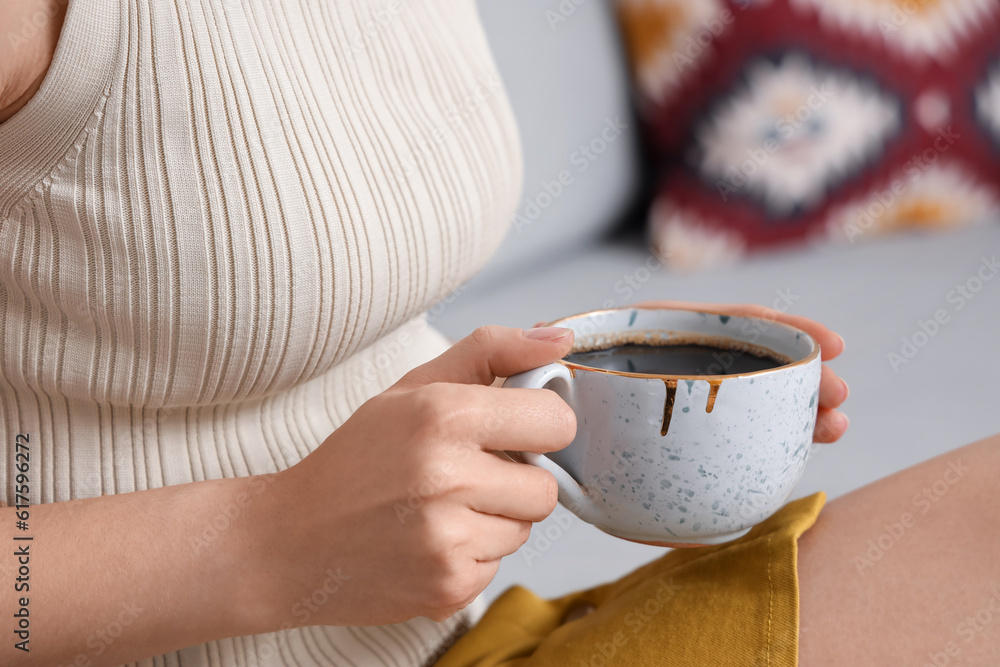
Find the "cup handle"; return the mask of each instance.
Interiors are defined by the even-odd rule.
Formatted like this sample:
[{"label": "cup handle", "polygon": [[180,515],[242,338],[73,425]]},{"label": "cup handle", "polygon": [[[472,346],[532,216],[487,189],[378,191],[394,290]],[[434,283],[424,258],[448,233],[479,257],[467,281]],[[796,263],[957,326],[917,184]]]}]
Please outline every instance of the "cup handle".
[{"label": "cup handle", "polygon": [[[507,452],[512,458],[545,470],[553,474],[559,489],[559,501],[579,515],[590,504],[586,491],[572,475],[545,455],[532,452]],[[509,377],[503,383],[503,388],[546,388],[555,391],[573,408],[570,391],[572,375],[568,367],[559,363],[552,363],[544,366]]]}]

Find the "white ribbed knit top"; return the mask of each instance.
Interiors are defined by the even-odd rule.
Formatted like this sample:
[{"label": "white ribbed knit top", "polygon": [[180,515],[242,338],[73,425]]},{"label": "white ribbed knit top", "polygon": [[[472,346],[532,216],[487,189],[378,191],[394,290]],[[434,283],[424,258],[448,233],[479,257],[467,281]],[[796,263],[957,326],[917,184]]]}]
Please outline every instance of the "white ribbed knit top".
[{"label": "white ribbed knit top", "polygon": [[[17,433],[31,434],[33,504],[284,469],[315,448],[364,401],[412,367],[443,351],[447,342],[424,324],[421,314],[474,273],[499,243],[520,192],[521,166],[516,128],[471,0],[71,0],[55,58],[37,95],[0,129],[0,438],[0,502],[13,504],[11,445]],[[424,619],[382,628],[311,628],[212,642],[140,664],[201,666],[423,665],[463,620],[457,617],[440,625]]]}]

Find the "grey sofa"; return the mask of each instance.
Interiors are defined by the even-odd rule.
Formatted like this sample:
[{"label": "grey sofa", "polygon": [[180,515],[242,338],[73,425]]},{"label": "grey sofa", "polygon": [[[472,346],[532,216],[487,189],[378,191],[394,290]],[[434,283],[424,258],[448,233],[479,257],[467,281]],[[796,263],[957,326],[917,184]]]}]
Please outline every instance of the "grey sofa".
[{"label": "grey sofa", "polygon": [[[508,0],[479,0],[481,15],[520,125],[525,158],[525,184],[519,216],[500,251],[479,275],[431,313],[432,324],[451,338],[460,338],[482,323],[525,326],[567,314],[650,299],[762,303],[818,319],[844,335],[847,351],[832,365],[850,383],[851,395],[844,408],[851,419],[851,429],[839,443],[821,447],[812,456],[793,498],[823,490],[832,498],[909,466],[1000,430],[1000,221],[987,221],[974,229],[943,235],[910,235],[848,245],[829,245],[758,256],[733,267],[693,274],[674,274],[651,259],[639,233],[620,233],[641,191],[639,139],[631,114],[626,72],[610,10],[603,0],[512,2]],[[548,597],[613,579],[661,554],[663,550],[620,541],[584,524],[560,507],[547,521],[536,526],[527,545],[506,560],[484,596],[488,601],[516,582]],[[582,170],[578,150],[600,136],[610,121],[621,130]],[[564,168],[572,171],[573,182],[551,199],[537,197]],[[936,327],[929,323],[942,308],[948,320]],[[562,5],[564,22],[552,20]]]}]

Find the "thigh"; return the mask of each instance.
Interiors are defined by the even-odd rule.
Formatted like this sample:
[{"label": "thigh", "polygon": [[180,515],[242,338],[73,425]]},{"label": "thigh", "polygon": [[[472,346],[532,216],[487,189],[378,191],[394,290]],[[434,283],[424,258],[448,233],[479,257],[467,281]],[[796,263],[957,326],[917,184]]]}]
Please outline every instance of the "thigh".
[{"label": "thigh", "polygon": [[834,500],[823,511],[814,527],[799,540],[800,616],[800,664],[806,667],[817,665],[1000,665],[1000,434],[937,457]]}]

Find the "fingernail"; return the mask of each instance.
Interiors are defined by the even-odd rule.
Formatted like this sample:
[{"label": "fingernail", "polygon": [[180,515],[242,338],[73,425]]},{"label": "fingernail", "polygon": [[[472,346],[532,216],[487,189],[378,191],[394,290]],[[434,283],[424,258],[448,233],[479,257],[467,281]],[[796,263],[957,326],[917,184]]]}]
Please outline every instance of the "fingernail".
[{"label": "fingernail", "polygon": [[843,396],[845,397],[842,399],[846,401],[848,397],[850,392],[849,387],[845,380],[841,379],[841,382],[843,386]]},{"label": "fingernail", "polygon": [[572,330],[567,328],[559,327],[541,327],[523,330],[523,335],[527,338],[535,340],[555,340],[566,336],[572,334]]},{"label": "fingernail", "polygon": [[846,348],[846,344],[844,339],[841,335],[837,334],[839,339],[840,339],[842,346],[842,353]]}]

